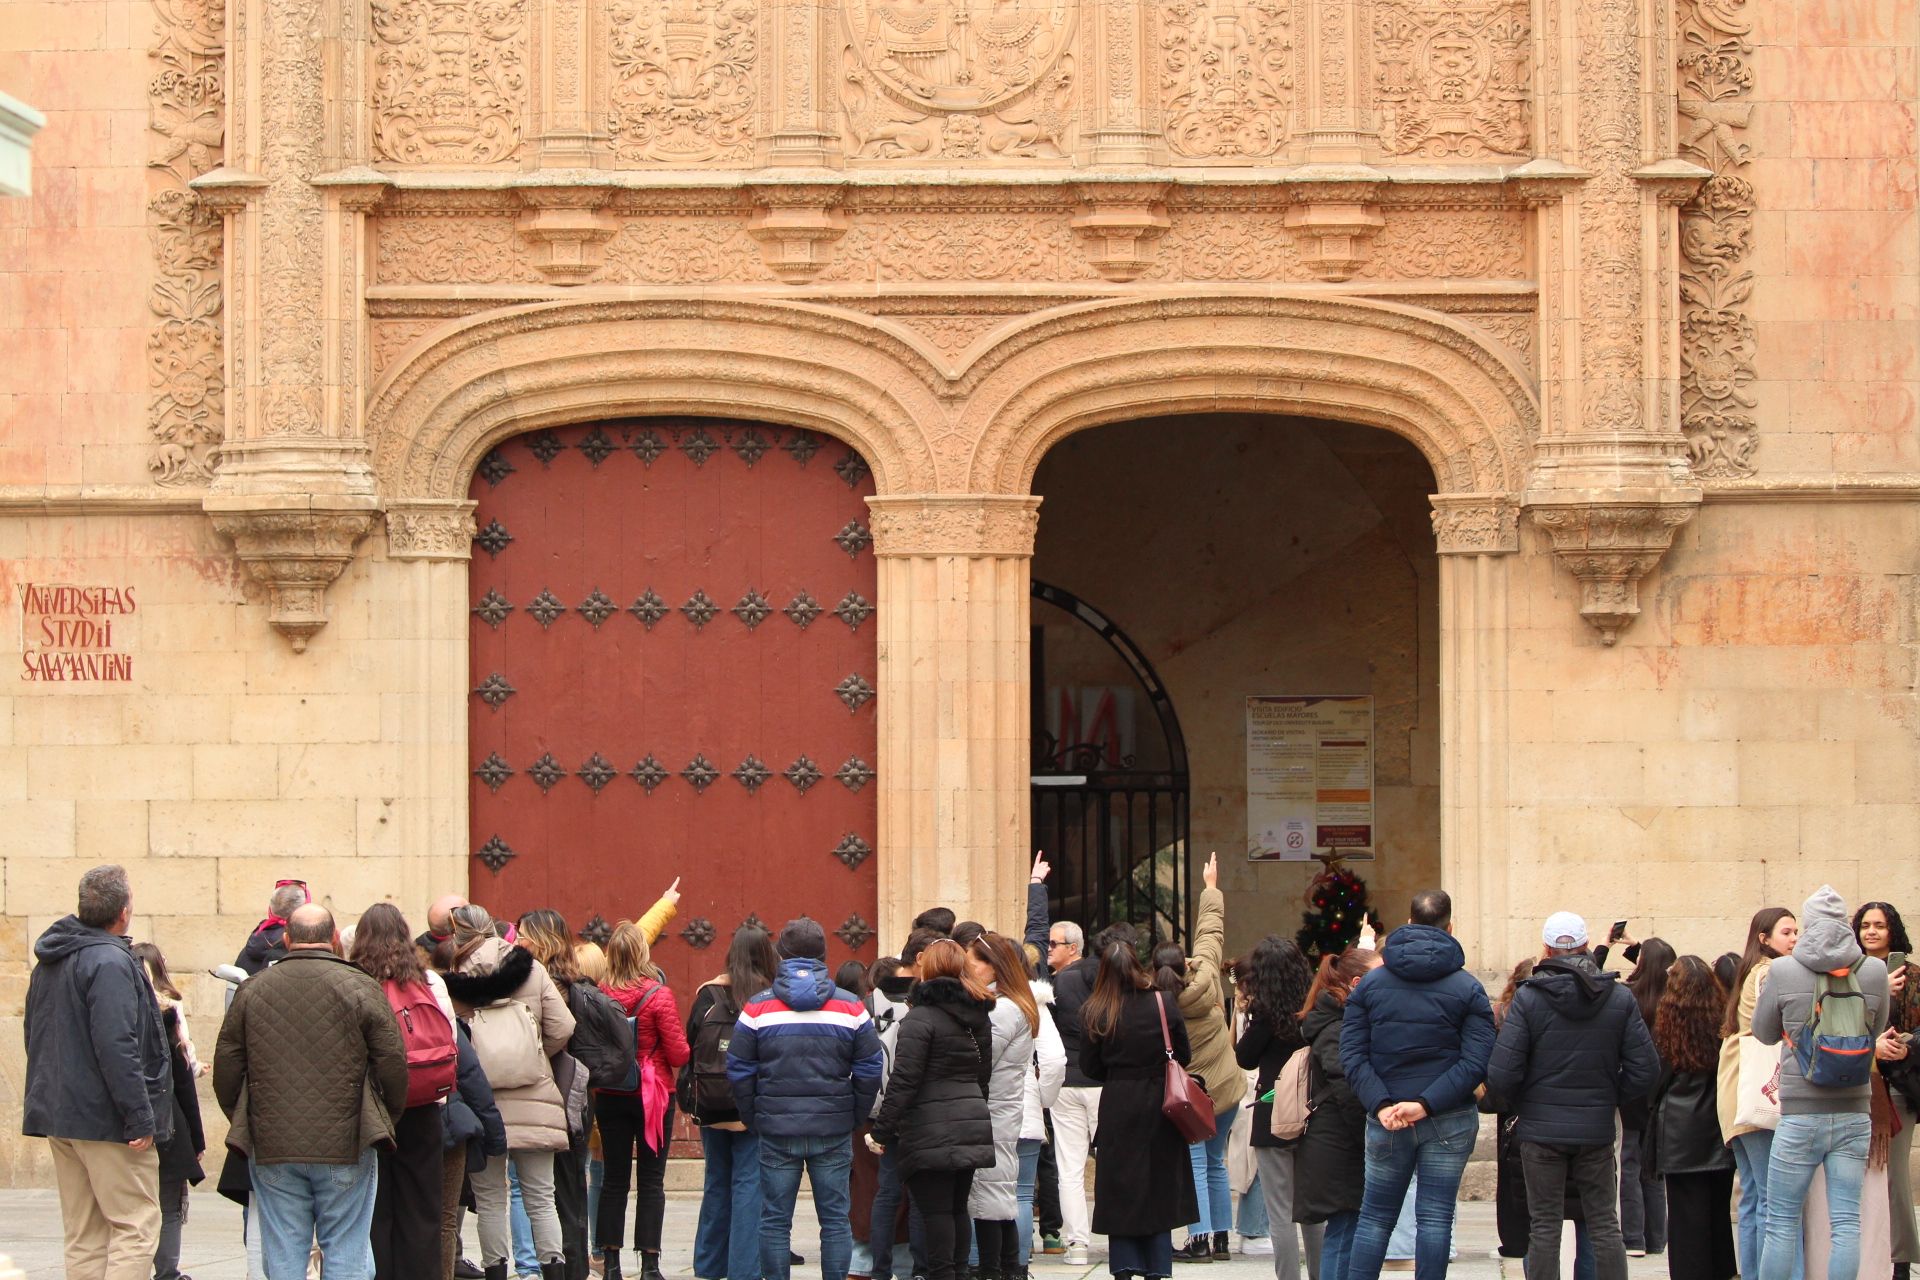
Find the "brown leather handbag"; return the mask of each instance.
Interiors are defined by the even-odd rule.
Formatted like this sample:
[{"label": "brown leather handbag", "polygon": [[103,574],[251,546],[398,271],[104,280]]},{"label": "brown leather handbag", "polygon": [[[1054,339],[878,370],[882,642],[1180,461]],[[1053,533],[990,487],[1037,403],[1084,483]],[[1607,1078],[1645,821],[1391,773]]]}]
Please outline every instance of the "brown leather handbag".
[{"label": "brown leather handbag", "polygon": [[1201,1081],[1188,1073],[1175,1058],[1165,1006],[1163,993],[1156,991],[1155,996],[1167,1059],[1161,1111],[1188,1144],[1210,1140],[1216,1134],[1216,1120],[1213,1104]]}]

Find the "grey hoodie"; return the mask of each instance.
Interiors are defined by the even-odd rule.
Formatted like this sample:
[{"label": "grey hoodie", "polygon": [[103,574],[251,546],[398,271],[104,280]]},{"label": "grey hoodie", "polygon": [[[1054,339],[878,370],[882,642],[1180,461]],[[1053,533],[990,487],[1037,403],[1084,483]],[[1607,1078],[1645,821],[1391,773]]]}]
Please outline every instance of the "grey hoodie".
[{"label": "grey hoodie", "polygon": [[1783,1115],[1850,1113],[1868,1114],[1870,1107],[1871,1085],[1845,1089],[1816,1086],[1805,1082],[1787,1038],[1799,1039],[1811,1017],[1817,975],[1852,969],[1866,1000],[1871,1031],[1876,1037],[1887,1028],[1889,1013],[1888,975],[1883,961],[1865,956],[1852,931],[1844,900],[1829,886],[1824,885],[1804,903],[1801,932],[1791,957],[1775,961],[1768,969],[1753,1017],[1752,1032],[1762,1044],[1780,1044],[1781,1110]]}]

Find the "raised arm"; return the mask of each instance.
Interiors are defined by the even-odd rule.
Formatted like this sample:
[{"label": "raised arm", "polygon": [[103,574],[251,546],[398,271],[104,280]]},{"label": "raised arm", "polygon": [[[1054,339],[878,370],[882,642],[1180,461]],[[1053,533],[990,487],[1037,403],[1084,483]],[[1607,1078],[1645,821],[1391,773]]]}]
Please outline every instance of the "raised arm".
[{"label": "raised arm", "polygon": [[1051,869],[1042,852],[1036,852],[1028,887],[1026,923],[1024,941],[1039,948],[1043,966],[1047,956],[1050,927],[1050,906],[1045,882]]},{"label": "raised arm", "polygon": [[676,877],[671,884],[637,922],[638,927],[650,946],[657,941],[677,912],[677,905],[681,896],[679,890],[680,878]]}]

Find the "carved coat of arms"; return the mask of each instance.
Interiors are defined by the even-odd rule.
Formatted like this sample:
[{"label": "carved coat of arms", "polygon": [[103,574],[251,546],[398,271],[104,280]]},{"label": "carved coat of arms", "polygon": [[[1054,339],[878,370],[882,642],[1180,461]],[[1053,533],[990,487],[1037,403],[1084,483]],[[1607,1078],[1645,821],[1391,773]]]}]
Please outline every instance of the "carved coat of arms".
[{"label": "carved coat of arms", "polygon": [[851,48],[874,81],[905,106],[937,111],[991,111],[1033,87],[1055,66],[1070,41],[1078,0],[844,0]]}]

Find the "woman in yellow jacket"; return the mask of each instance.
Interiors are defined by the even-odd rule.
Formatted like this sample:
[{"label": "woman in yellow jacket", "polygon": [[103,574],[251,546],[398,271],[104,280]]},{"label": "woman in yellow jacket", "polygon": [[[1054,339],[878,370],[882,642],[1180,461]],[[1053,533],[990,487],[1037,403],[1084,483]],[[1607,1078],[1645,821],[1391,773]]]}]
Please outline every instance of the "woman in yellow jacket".
[{"label": "woman in yellow jacket", "polygon": [[1233,1121],[1246,1090],[1245,1074],[1236,1061],[1221,976],[1224,966],[1224,896],[1218,888],[1217,854],[1211,854],[1203,872],[1205,886],[1200,897],[1190,956],[1175,942],[1162,942],[1154,948],[1152,962],[1155,986],[1176,999],[1186,1023],[1191,1046],[1190,1071],[1202,1079],[1217,1114],[1214,1138],[1189,1146],[1199,1216],[1180,1255],[1191,1261],[1228,1259],[1232,1211],[1231,1187],[1225,1161]]}]

